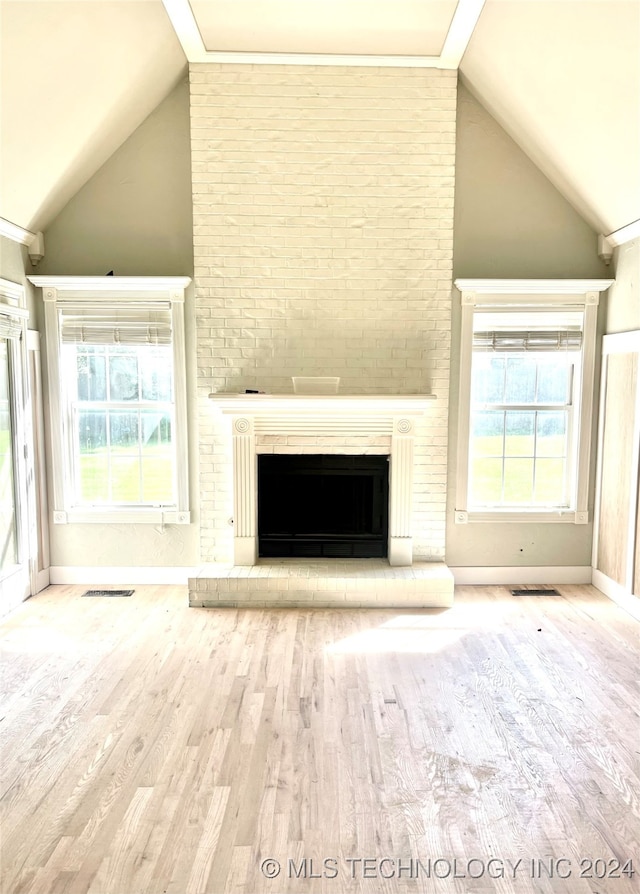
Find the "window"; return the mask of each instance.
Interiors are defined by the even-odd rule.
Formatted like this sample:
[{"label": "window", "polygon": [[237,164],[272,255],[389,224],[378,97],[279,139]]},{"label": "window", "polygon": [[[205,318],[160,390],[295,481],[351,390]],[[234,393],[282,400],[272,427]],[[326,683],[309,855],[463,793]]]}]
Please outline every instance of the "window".
[{"label": "window", "polygon": [[593,393],[595,334],[598,294],[609,282],[541,281],[455,281],[463,294],[456,512],[456,522],[510,519],[584,522],[588,520],[588,475]]},{"label": "window", "polygon": [[53,461],[56,473],[54,521],[119,521],[185,523],[189,521],[186,464],[186,396],[183,323],[184,287],[190,279],[104,278],[85,279],[33,277],[33,281],[44,286]]},{"label": "window", "polygon": [[74,464],[72,469],[75,503],[79,505],[113,504],[134,505],[172,505],[176,503],[173,435],[175,413],[171,346],[109,344],[101,345],[83,342],[79,344],[62,344],[67,371],[64,377],[74,392],[70,396]]}]

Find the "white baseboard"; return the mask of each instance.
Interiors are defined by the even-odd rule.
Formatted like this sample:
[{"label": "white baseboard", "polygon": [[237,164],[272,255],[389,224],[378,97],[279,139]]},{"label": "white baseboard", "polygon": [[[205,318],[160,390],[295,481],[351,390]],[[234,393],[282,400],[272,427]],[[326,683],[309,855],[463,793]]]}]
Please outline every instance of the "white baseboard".
[{"label": "white baseboard", "polygon": [[456,585],[510,585],[559,584],[590,584],[592,580],[592,566],[464,566],[456,567],[448,566],[453,574]]},{"label": "white baseboard", "polygon": [[188,578],[194,576],[198,568],[189,566],[126,566],[122,567],[64,566],[50,566],[50,584],[55,585],[67,585],[71,584],[90,585],[136,584],[141,585],[187,585]]},{"label": "white baseboard", "polygon": [[593,585],[598,588],[601,592],[638,620],[640,620],[640,598],[631,594],[622,586],[607,576],[597,569],[593,568]]}]

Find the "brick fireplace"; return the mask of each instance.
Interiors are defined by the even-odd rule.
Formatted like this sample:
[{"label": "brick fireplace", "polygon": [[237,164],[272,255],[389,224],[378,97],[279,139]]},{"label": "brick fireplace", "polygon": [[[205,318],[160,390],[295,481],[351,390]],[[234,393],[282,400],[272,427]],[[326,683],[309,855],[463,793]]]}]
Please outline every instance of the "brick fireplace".
[{"label": "brick fireplace", "polygon": [[253,566],[258,558],[257,455],[319,455],[383,456],[389,458],[388,519],[388,561],[391,566],[410,566],[413,561],[413,523],[414,457],[417,426],[432,402],[429,395],[363,395],[359,396],[235,395],[214,393],[209,396],[217,412],[232,421],[227,435],[232,448],[233,538],[233,560],[236,565]]},{"label": "brick fireplace", "polygon": [[[232,418],[256,419],[250,413],[222,414],[215,400],[252,389],[275,395],[291,394],[291,375],[340,375],[340,394],[354,397],[432,395],[428,408],[411,418],[412,444],[410,518],[410,561],[438,563],[444,558],[447,431],[450,348],[456,95],[456,72],[438,70],[307,66],[205,64],[191,66],[191,105],[201,513],[201,556],[204,563],[238,562],[238,510],[233,461],[237,445],[230,428]],[[326,453],[389,452],[394,419],[406,418],[402,410],[388,413],[390,430],[368,429],[258,432],[252,449]],[[351,418],[366,418],[361,406]]]}]

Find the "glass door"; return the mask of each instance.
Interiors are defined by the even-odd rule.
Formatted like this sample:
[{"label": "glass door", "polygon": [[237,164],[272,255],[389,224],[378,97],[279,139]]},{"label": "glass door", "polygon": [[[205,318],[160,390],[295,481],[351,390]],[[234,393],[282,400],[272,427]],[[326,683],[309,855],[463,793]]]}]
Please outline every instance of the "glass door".
[{"label": "glass door", "polygon": [[11,402],[11,384],[9,362],[8,339],[4,338],[0,340],[0,580],[13,573],[19,563],[17,519],[16,515],[14,445]]},{"label": "glass door", "polygon": [[[32,555],[34,551],[32,544],[31,519],[36,519],[30,506],[33,502],[32,439],[30,418],[27,414],[29,403],[26,377],[26,323],[28,316],[26,308],[19,306],[17,301],[10,304],[0,300],[0,616],[18,605],[32,593]],[[4,298],[11,284],[0,279],[0,294],[4,293]],[[18,287],[13,286],[8,300],[14,299]]]}]

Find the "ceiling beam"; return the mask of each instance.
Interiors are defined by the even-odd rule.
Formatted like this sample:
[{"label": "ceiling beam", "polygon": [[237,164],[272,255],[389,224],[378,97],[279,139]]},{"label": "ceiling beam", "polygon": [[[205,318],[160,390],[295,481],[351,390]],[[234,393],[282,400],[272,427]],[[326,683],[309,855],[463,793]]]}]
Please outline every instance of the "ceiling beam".
[{"label": "ceiling beam", "polygon": [[188,0],[163,0],[163,4],[189,63],[207,61],[202,57],[208,55],[205,46],[191,7]]},{"label": "ceiling beam", "polygon": [[486,0],[459,0],[440,54],[436,56],[333,54],[246,52],[219,52],[207,50],[192,9],[188,0],[161,0],[189,63],[283,64],[302,65],[395,67],[457,69],[467,47]]},{"label": "ceiling beam", "polygon": [[449,28],[440,56],[444,64],[438,67],[457,69],[460,64],[474,31],[486,0],[460,0]]}]

